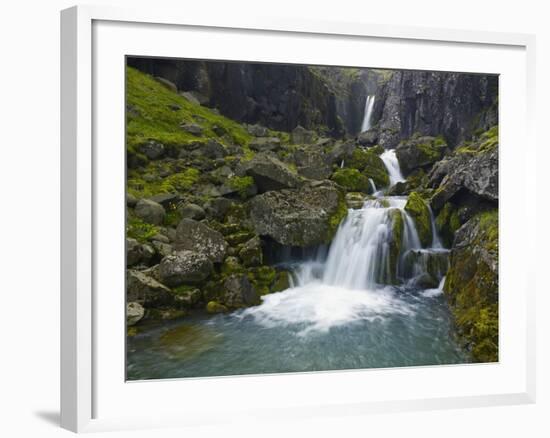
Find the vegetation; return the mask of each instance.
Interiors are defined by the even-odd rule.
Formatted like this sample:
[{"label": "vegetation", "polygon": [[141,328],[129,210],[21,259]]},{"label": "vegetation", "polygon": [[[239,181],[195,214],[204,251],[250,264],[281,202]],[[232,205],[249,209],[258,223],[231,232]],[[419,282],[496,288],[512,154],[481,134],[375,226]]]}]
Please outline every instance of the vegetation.
[{"label": "vegetation", "polygon": [[408,196],[408,200],[405,209],[412,217],[415,222],[420,241],[423,247],[427,247],[430,246],[433,238],[432,233],[431,221],[429,208],[423,198],[417,192],[413,192]]}]

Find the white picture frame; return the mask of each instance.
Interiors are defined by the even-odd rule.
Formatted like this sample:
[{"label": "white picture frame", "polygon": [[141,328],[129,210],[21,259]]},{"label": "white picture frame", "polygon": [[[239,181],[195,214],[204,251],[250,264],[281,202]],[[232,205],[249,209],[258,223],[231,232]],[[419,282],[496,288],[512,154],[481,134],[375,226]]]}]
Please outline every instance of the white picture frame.
[{"label": "white picture frame", "polygon": [[[62,109],[61,148],[61,426],[76,432],[203,424],[215,417],[219,422],[249,418],[267,419],[275,413],[289,418],[427,409],[530,403],[535,401],[535,347],[534,273],[527,262],[516,260],[515,273],[502,279],[521,291],[508,305],[516,308],[519,334],[513,339],[501,336],[501,343],[514,343],[515,362],[507,372],[498,373],[509,366],[506,357],[494,368],[467,365],[448,368],[428,367],[412,370],[385,370],[223,378],[187,379],[187,390],[209,392],[215,383],[218,392],[238,389],[251,397],[257,391],[275,390],[277,386],[293,385],[304,390],[324,386],[325,392],[297,398],[295,405],[285,402],[274,393],[271,406],[256,409],[252,404],[234,412],[225,413],[218,407],[211,405],[207,416],[201,397],[195,400],[196,413],[180,406],[168,411],[161,405],[148,407],[150,415],[131,415],[131,410],[115,412],[114,405],[122,404],[122,392],[110,391],[113,381],[129,391],[124,397],[134,397],[142,391],[152,397],[183,383],[175,381],[130,383],[120,381],[120,369],[111,374],[104,354],[98,354],[106,343],[104,333],[106,327],[119,327],[124,313],[123,307],[110,313],[100,311],[106,300],[98,300],[98,292],[109,279],[102,269],[106,247],[97,237],[103,233],[100,203],[107,198],[105,187],[110,187],[124,175],[123,150],[106,166],[104,153],[97,153],[97,142],[102,139],[103,100],[98,91],[106,62],[101,55],[116,57],[125,52],[119,32],[135,32],[147,28],[150,35],[182,31],[208,34],[234,33],[236,38],[268,38],[273,41],[291,38],[335,40],[336,45],[344,40],[358,44],[383,42],[388,45],[406,44],[412,47],[433,47],[442,51],[449,43],[464,52],[477,51],[480,72],[503,74],[498,67],[491,69],[490,51],[501,53],[502,63],[495,58],[495,65],[510,65],[509,79],[522,82],[519,89],[501,104],[503,123],[515,116],[506,106],[517,105],[519,117],[516,126],[502,127],[503,144],[521,135],[525,150],[534,151],[536,146],[533,138],[535,39],[530,35],[379,25],[360,23],[318,22],[305,19],[264,17],[226,21],[225,17],[195,15],[187,8],[183,11],[118,9],[108,7],[78,6],[61,12],[61,103]],[[476,374],[479,382],[500,376],[477,391],[466,388],[449,393],[443,389],[427,394],[399,389],[388,391],[387,397],[352,393],[346,390],[362,379],[384,382],[389,372],[393,381],[411,378],[423,381],[453,378],[459,380],[465,375]],[[501,192],[529,199],[535,195],[535,174],[519,163],[518,182],[508,181],[505,170],[508,162],[505,156],[502,160]],[[534,224],[534,218],[522,208],[515,208],[504,200],[501,211],[502,227],[513,227],[519,220]],[[510,240],[507,254],[502,252],[503,263],[514,252],[535,246],[534,225],[522,242]],[[458,56],[452,63],[450,58],[443,68],[460,71],[461,62]],[[104,42],[107,36],[113,47],[109,56]],[[501,334],[507,330],[507,321],[501,318]],[[400,68],[405,68],[408,61],[404,55]],[[385,63],[375,67],[399,67]],[[108,262],[115,265],[120,260],[115,257]],[[155,41],[150,41],[149,50],[154,50]],[[196,43],[197,54],[204,47]],[[433,68],[433,59],[424,68]],[[107,395],[112,401],[110,407],[105,400]],[[119,107],[116,119],[125,109]],[[111,201],[116,202],[117,189]],[[423,64],[410,65],[421,69]]]}]

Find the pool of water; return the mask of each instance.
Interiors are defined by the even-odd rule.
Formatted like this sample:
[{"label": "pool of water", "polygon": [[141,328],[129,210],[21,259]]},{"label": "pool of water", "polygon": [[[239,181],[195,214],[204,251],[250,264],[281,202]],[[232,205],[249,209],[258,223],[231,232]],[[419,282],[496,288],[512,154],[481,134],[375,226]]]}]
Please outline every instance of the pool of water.
[{"label": "pool of water", "polygon": [[438,289],[423,290],[391,287],[386,287],[371,291],[348,290],[328,287],[321,284],[311,284],[264,297],[264,302],[259,306],[222,315],[195,314],[177,321],[147,324],[141,327],[138,334],[127,339],[127,379],[132,380],[314,371],[467,363],[468,358],[455,341],[451,319],[445,298]]}]

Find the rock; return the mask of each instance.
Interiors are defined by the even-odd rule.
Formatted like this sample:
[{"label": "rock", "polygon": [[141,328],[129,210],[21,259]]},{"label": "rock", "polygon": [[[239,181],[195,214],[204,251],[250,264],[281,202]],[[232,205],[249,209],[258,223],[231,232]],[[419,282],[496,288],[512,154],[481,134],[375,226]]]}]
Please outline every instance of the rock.
[{"label": "rock", "polygon": [[228,256],[224,261],[221,267],[221,271],[222,275],[230,275],[236,273],[242,273],[244,270],[238,258],[234,256]]},{"label": "rock", "polygon": [[155,76],[155,79],[160,83],[170,90],[174,92],[177,92],[177,86],[171,81],[165,78],[157,76]]},{"label": "rock", "polygon": [[372,193],[372,188],[368,177],[361,173],[359,170],[350,168],[343,168],[335,171],[331,178],[335,182],[347,190],[356,192],[359,191],[366,193]]},{"label": "rock", "polygon": [[449,252],[441,250],[436,251],[424,250],[412,250],[404,255],[402,276],[406,279],[412,280],[417,287],[425,289],[438,287],[440,281],[447,272],[449,265]]},{"label": "rock", "polygon": [[133,326],[143,318],[145,313],[145,310],[142,305],[137,302],[129,302],[126,306],[126,326]]},{"label": "rock", "polygon": [[376,130],[371,129],[371,130],[360,133],[357,138],[357,142],[362,146],[366,146],[368,147],[376,145],[378,141],[378,131]]},{"label": "rock", "polygon": [[168,286],[175,287],[185,284],[192,284],[199,283],[207,278],[211,273],[213,269],[212,262],[204,255],[197,252],[186,250],[182,250],[163,258],[159,266],[159,275],[162,282]]},{"label": "rock", "polygon": [[130,238],[126,238],[126,263],[128,267],[135,265],[141,262],[143,258],[143,249],[140,243],[136,239]]},{"label": "rock", "polygon": [[339,166],[348,158],[352,155],[353,151],[357,148],[357,143],[350,141],[342,143],[337,143],[333,148],[329,155],[330,162]]},{"label": "rock", "polygon": [[244,243],[238,254],[243,263],[244,266],[249,267],[258,266],[263,263],[263,253],[260,238],[256,236]]},{"label": "rock", "polygon": [[182,109],[182,107],[181,106],[177,104],[172,103],[168,105],[168,108],[175,112],[176,112]]},{"label": "rock", "polygon": [[165,152],[165,148],[163,144],[154,140],[150,140],[145,143],[139,146],[139,150],[146,156],[151,160],[155,160],[161,158]]},{"label": "rock", "polygon": [[344,198],[332,184],[325,181],[325,185],[315,187],[305,186],[299,189],[292,189],[268,192],[253,198],[250,202],[250,219],[257,233],[265,236],[269,236],[282,245],[305,247],[317,245],[329,242],[341,221],[348,214]]},{"label": "rock", "polygon": [[228,153],[223,145],[215,140],[210,139],[206,143],[202,148],[196,150],[196,153],[202,156],[206,157],[210,159],[217,159],[222,158],[228,155]]},{"label": "rock", "polygon": [[126,302],[137,302],[146,307],[168,304],[172,303],[173,299],[169,289],[158,281],[139,271],[129,269],[126,273]]},{"label": "rock", "polygon": [[151,224],[156,225],[160,225],[163,223],[166,213],[164,207],[156,202],[146,199],[140,199],[137,203],[135,207],[135,212],[136,216],[140,218],[144,221]]},{"label": "rock", "polygon": [[223,284],[223,290],[221,299],[224,305],[231,308],[238,308],[252,305],[259,304],[259,297],[256,291],[245,274],[233,274],[224,279]]},{"label": "rock", "polygon": [[173,320],[181,318],[187,315],[187,313],[185,310],[172,308],[155,308],[153,309],[148,309],[147,316],[148,319],[157,320]]},{"label": "rock", "polygon": [[189,101],[197,105],[200,105],[200,103],[198,99],[194,96],[192,92],[191,92],[185,91],[187,92],[181,92],[180,95],[185,98]]},{"label": "rock", "polygon": [[280,139],[276,137],[259,137],[252,140],[249,144],[250,149],[259,152],[271,151],[275,151],[279,149],[281,145]]},{"label": "rock", "polygon": [[202,135],[203,131],[202,127],[197,124],[185,122],[180,123],[180,128],[186,132],[190,134],[195,135],[197,136]]},{"label": "rock", "polygon": [[247,125],[246,128],[249,134],[258,137],[266,137],[269,133],[267,128],[263,126],[259,125],[255,124],[257,125]]},{"label": "rock", "polygon": [[207,313],[211,314],[224,313],[228,311],[229,309],[225,306],[215,301],[209,301],[207,304],[206,309]]},{"label": "rock", "polygon": [[414,220],[420,241],[424,248],[430,246],[432,242],[432,232],[430,211],[426,203],[418,193],[413,192],[409,195],[405,209],[411,216]]},{"label": "rock", "polygon": [[306,129],[299,125],[292,130],[290,139],[292,144],[311,144],[315,141],[316,135],[313,131],[306,130]]},{"label": "rock", "polygon": [[344,167],[358,170],[364,177],[372,179],[376,186],[377,187],[387,187],[389,184],[389,177],[387,169],[382,160],[377,154],[365,149],[359,148],[355,148],[344,162]]},{"label": "rock", "polygon": [[137,203],[138,199],[136,197],[129,193],[126,193],[126,203],[127,207],[134,208]]},{"label": "rock", "polygon": [[185,286],[183,287],[177,288],[172,291],[174,295],[174,302],[186,308],[192,307],[196,305],[201,301],[202,295],[201,290],[195,287],[189,286]]},{"label": "rock", "polygon": [[479,214],[462,226],[456,233],[450,259],[450,267],[446,277],[444,289],[459,332],[459,336],[464,346],[471,352],[472,358],[475,362],[493,362],[498,360],[498,246],[498,210]]},{"label": "rock", "polygon": [[442,158],[444,153],[447,148],[447,144],[441,138],[437,138],[425,136],[426,137],[414,137],[404,141],[399,144],[396,149],[396,155],[400,165],[401,170],[405,176],[409,175],[413,170],[429,167]]},{"label": "rock", "polygon": [[153,247],[158,255],[162,258],[173,253],[174,249],[173,246],[168,243],[166,243],[159,241],[153,241],[152,243]]},{"label": "rock", "polygon": [[225,198],[216,198],[207,202],[204,206],[205,211],[208,216],[218,220],[223,220],[226,214],[229,209],[235,202]]},{"label": "rock", "polygon": [[364,193],[356,192],[348,192],[350,193],[346,193],[345,199],[348,208],[357,209],[361,209],[365,201],[365,195]]},{"label": "rock", "polygon": [[194,251],[209,258],[213,263],[221,263],[226,256],[228,245],[221,233],[212,229],[203,223],[190,219],[182,219],[178,225],[176,232],[176,249]]},{"label": "rock", "polygon": [[299,174],[307,178],[312,179],[323,180],[329,178],[332,171],[329,156],[325,154],[317,148],[310,147],[308,148],[301,148],[295,151],[293,157]]},{"label": "rock", "polygon": [[178,194],[174,193],[162,193],[149,198],[153,201],[157,203],[162,205],[165,209],[169,208],[171,206],[175,205],[180,201],[180,197]]},{"label": "rock", "polygon": [[200,206],[196,204],[191,203],[187,203],[178,208],[178,211],[182,219],[184,218],[191,219],[199,221],[205,218],[206,214],[204,209]]},{"label": "rock", "polygon": [[281,271],[276,274],[276,277],[270,289],[271,293],[280,292],[286,290],[290,288],[290,280],[289,278],[290,274],[286,271]]},{"label": "rock", "polygon": [[245,164],[245,173],[253,178],[259,193],[263,193],[273,190],[298,187],[300,184],[300,178],[291,171],[289,167],[271,155],[263,154],[257,154],[254,158]]},{"label": "rock", "polygon": [[485,149],[457,149],[452,156],[438,163],[432,170],[428,176],[428,186],[437,189],[431,201],[433,208],[437,210],[441,209],[446,202],[450,201],[464,189],[469,193],[491,202],[498,203],[498,138],[496,143]]}]

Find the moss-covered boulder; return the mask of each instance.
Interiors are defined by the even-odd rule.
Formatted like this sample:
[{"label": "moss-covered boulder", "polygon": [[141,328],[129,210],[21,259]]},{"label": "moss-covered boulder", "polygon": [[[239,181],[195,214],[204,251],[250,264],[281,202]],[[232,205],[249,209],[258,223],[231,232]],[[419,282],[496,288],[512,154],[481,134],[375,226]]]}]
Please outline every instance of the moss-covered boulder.
[{"label": "moss-covered boulder", "polygon": [[170,290],[166,286],[150,276],[140,271],[129,269],[126,272],[126,298],[127,302],[134,302],[138,303],[144,307],[149,307],[170,304],[173,302],[173,297]]},{"label": "moss-covered boulder", "polygon": [[452,245],[456,231],[460,228],[461,224],[458,213],[458,209],[453,203],[446,203],[435,218],[435,224],[440,237],[445,247],[449,248]]},{"label": "moss-covered boulder", "polygon": [[259,304],[260,301],[258,292],[250,281],[246,274],[232,274],[225,278],[222,283],[222,289],[220,297],[220,301],[229,308],[240,308],[252,305]]},{"label": "moss-covered boulder", "polygon": [[275,269],[270,266],[265,265],[259,267],[248,269],[248,277],[251,282],[255,288],[259,295],[263,295],[267,294],[271,292],[271,286],[275,280],[277,274]]},{"label": "moss-covered boulder", "polygon": [[229,310],[225,305],[221,304],[216,301],[209,301],[206,306],[206,309],[207,313],[211,314],[224,313],[228,311]]},{"label": "moss-covered boulder", "polygon": [[252,177],[259,193],[269,192],[268,191],[285,189],[298,187],[301,183],[300,179],[293,171],[290,167],[272,155],[262,153],[255,156],[249,161],[244,164],[244,170],[248,176]]},{"label": "moss-covered boulder", "polygon": [[447,148],[447,145],[443,138],[439,137],[419,136],[415,136],[407,140],[402,141],[396,148],[396,155],[400,165],[401,170],[404,175],[408,175],[414,170],[422,168],[426,169],[442,158]]},{"label": "moss-covered boulder", "polygon": [[372,191],[369,179],[366,175],[362,174],[359,170],[352,168],[343,168],[335,171],[332,176],[331,179],[344,188],[349,191],[357,192],[358,191],[366,193],[371,193]]},{"label": "moss-covered boulder", "polygon": [[290,288],[290,273],[286,271],[279,271],[276,275],[274,280],[271,286],[271,293],[280,292]]},{"label": "moss-covered boulder", "polygon": [[450,266],[446,279],[444,290],[450,304],[462,342],[471,353],[474,362],[498,362],[498,210],[479,214],[462,226],[456,233],[454,244],[451,253]]},{"label": "moss-covered boulder", "polygon": [[391,238],[389,246],[389,262],[391,275],[390,282],[394,284],[397,283],[397,276],[402,244],[404,223],[402,214],[399,209],[391,209],[390,214],[392,223],[391,234]]},{"label": "moss-covered boulder", "polygon": [[239,251],[239,256],[242,261],[244,266],[249,267],[260,266],[263,262],[263,254],[262,245],[260,240],[257,235],[244,243]]},{"label": "moss-covered boulder", "polygon": [[408,200],[405,209],[411,216],[413,218],[420,241],[423,247],[427,247],[431,245],[433,236],[432,237],[431,216],[428,206],[422,197],[417,192],[413,192],[408,196]]},{"label": "moss-covered boulder", "polygon": [[250,202],[250,219],[256,231],[259,235],[270,237],[282,245],[302,247],[314,246],[331,241],[340,223],[347,214],[347,209],[344,196],[334,185],[327,182],[319,184],[308,185],[299,189],[275,191],[268,192],[253,198]]},{"label": "moss-covered boulder", "polygon": [[351,157],[345,162],[345,166],[351,168],[359,170],[362,175],[373,180],[377,187],[385,187],[389,185],[389,177],[388,172],[381,158],[375,153],[365,149],[357,148],[351,153]]}]

